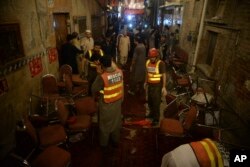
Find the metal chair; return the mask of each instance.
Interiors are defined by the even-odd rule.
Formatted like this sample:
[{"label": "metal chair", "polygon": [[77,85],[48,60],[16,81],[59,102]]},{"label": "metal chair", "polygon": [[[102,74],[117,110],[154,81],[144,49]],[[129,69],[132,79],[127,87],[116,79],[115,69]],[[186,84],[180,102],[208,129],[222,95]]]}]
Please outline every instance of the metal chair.
[{"label": "metal chair", "polygon": [[70,65],[65,64],[60,67],[59,74],[60,82],[63,82],[65,86],[66,93],[71,96],[72,96],[72,98],[83,96],[87,95],[88,85],[86,80],[82,80],[80,76],[81,75],[73,74],[72,73],[72,69]]},{"label": "metal chair", "polygon": [[47,97],[57,97],[59,96],[59,92],[56,78],[53,74],[47,74],[43,76],[42,79],[42,96]]},{"label": "metal chair", "polygon": [[195,105],[191,105],[188,111],[186,111],[185,115],[186,115],[182,122],[178,120],[169,118],[165,118],[161,120],[160,125],[160,133],[171,136],[175,136],[180,137],[185,136],[187,131],[189,130],[195,120],[197,116],[197,109]]},{"label": "metal chair", "polygon": [[[61,124],[54,124],[42,127],[38,128],[40,129],[35,129],[30,120],[27,114],[23,116],[24,124],[27,128],[27,125],[31,130],[36,132],[37,136],[38,137],[36,137],[39,143],[39,147],[41,148],[45,148],[49,146],[56,145],[60,145],[67,144],[67,135],[64,128]],[[35,138],[34,135],[33,137]]]},{"label": "metal chair", "polygon": [[78,115],[85,115],[87,114],[93,116],[96,112],[97,114],[97,106],[95,101],[93,97],[88,96],[88,97],[79,98],[74,100],[74,104]]},{"label": "metal chair", "polygon": [[[18,165],[20,166],[35,167],[66,167],[70,166],[71,162],[71,156],[69,152],[55,145],[49,146],[43,149],[40,149],[40,136],[37,135],[37,131],[29,121],[28,119],[24,119],[24,125],[23,130],[27,135],[24,141],[23,138],[17,138],[17,142],[18,144],[16,149],[17,150],[10,153],[9,157],[11,157],[13,161],[18,161]],[[24,155],[20,155],[22,151],[23,151],[28,154]]]},{"label": "metal chair", "polygon": [[79,133],[79,132],[83,133],[88,132],[88,131],[91,127],[91,116],[87,115],[78,115],[74,113],[71,114],[70,111],[62,100],[58,100],[57,103],[57,110],[59,118],[59,119],[66,129],[67,133],[70,134]]}]

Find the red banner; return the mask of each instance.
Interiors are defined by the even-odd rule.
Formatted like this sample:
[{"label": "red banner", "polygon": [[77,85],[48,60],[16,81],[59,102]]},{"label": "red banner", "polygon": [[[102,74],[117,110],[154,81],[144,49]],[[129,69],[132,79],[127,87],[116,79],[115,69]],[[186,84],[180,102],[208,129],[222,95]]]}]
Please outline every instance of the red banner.
[{"label": "red banner", "polygon": [[0,78],[0,96],[6,93],[7,91],[8,93],[9,87],[8,89],[8,84],[6,78]]},{"label": "red banner", "polygon": [[50,63],[57,61],[58,55],[57,49],[55,48],[51,48],[48,53],[49,60],[49,64]]},{"label": "red banner", "polygon": [[33,77],[37,75],[42,72],[42,61],[41,57],[36,57],[38,58],[35,58],[30,61],[29,62],[29,67],[32,78]]}]

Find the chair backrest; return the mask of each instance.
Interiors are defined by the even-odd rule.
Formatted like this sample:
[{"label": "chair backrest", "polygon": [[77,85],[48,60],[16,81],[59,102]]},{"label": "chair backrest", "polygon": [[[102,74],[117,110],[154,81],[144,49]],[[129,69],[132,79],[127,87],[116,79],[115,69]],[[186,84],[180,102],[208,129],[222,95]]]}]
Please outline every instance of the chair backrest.
[{"label": "chair backrest", "polygon": [[58,90],[57,81],[54,75],[52,74],[47,74],[43,76],[42,79],[42,85],[43,95],[47,95],[56,94],[58,93]]},{"label": "chair backrest", "polygon": [[69,111],[67,107],[66,107],[64,102],[62,100],[58,100],[56,104],[57,106],[58,117],[62,124],[65,125],[66,125],[68,117],[69,117]]},{"label": "chair backrest", "polygon": [[23,123],[25,128],[25,132],[27,132],[27,133],[31,138],[33,142],[34,145],[38,145],[39,143],[39,141],[35,127],[34,127],[29,119],[29,116],[27,114],[23,114]]},{"label": "chair backrest", "polygon": [[195,105],[191,105],[189,110],[188,110],[185,118],[183,123],[183,127],[185,130],[189,130],[195,120],[197,116],[197,109]]},{"label": "chair backrest", "polygon": [[59,70],[59,79],[62,81],[65,79],[63,78],[65,74],[70,75],[68,76],[72,76],[72,67],[70,65],[66,64],[65,64],[61,66]]},{"label": "chair backrest", "polygon": [[73,88],[72,76],[68,74],[64,74],[64,77],[65,87],[68,94],[72,94]]},{"label": "chair backrest", "polygon": [[166,100],[167,106],[165,110],[164,111],[164,117],[167,118],[175,118],[178,113],[177,97],[173,95],[169,94],[168,95],[167,94],[165,98]]}]

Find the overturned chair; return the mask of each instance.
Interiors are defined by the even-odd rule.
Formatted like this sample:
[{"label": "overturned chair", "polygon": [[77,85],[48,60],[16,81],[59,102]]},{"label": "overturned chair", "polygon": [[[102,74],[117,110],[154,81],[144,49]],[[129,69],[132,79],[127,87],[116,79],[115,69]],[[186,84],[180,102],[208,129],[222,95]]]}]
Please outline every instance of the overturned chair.
[{"label": "overturned chair", "polygon": [[[77,114],[77,110],[76,113],[68,108],[69,106],[66,105],[64,101],[59,99],[57,102],[57,110],[59,119],[61,123],[65,128],[69,137],[69,139],[72,135],[81,134],[81,136],[84,134],[89,134],[88,132],[90,131],[91,127],[92,119],[91,121],[91,116],[87,114],[83,114],[81,115]],[[68,140],[71,141],[71,139]]]},{"label": "overturned chair", "polygon": [[184,143],[188,141],[192,138],[190,134],[188,133],[191,127],[195,121],[197,116],[197,109],[195,105],[191,105],[189,109],[185,112],[183,112],[181,117],[184,117],[184,118],[179,120],[172,118],[165,118],[161,120],[160,124],[159,131],[156,135],[156,143],[157,151],[160,147],[159,146],[160,142],[161,144],[160,137],[162,137],[164,138],[163,142],[166,142],[166,138],[168,142],[168,146],[170,150],[174,148],[180,144]]}]

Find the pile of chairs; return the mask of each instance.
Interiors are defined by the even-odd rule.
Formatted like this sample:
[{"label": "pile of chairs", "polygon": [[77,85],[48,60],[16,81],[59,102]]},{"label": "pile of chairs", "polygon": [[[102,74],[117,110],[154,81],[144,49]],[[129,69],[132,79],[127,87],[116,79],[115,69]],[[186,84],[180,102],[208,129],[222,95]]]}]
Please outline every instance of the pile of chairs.
[{"label": "pile of chairs", "polygon": [[[177,147],[182,144],[187,143],[193,140],[192,131],[192,127],[199,126],[199,123],[204,123],[204,120],[199,120],[205,118],[200,115],[210,114],[213,119],[212,126],[217,126],[219,122],[215,115],[215,111],[219,110],[213,106],[216,106],[216,93],[211,93],[211,91],[207,89],[206,85],[212,84],[216,85],[216,82],[212,80],[208,80],[201,78],[194,74],[189,74],[186,70],[188,65],[186,57],[181,55],[173,54],[169,60],[170,72],[169,70],[170,76],[173,82],[173,88],[167,91],[170,93],[166,96],[166,102],[167,104],[164,111],[163,118],[160,122],[159,128],[156,137],[156,141],[157,151],[160,147],[161,142],[167,141],[167,148],[163,148],[169,151]],[[215,86],[211,88],[212,92],[216,92]],[[206,82],[203,86],[202,81]],[[162,140],[160,139],[165,138]]]},{"label": "pile of chairs", "polygon": [[[17,133],[17,139],[18,147],[9,156],[20,162],[20,166],[48,167],[46,166],[57,167],[63,167],[70,166],[71,156],[67,150],[73,142],[81,141],[84,139],[89,139],[93,142],[92,118],[97,112],[97,108],[95,100],[91,97],[87,96],[87,81],[83,80],[78,76],[72,74],[72,68],[68,65],[63,65],[60,69],[59,80],[57,80],[55,76],[51,74],[47,74],[42,77],[41,86],[42,84],[42,92],[41,96],[31,95],[29,100],[30,104],[30,110],[22,118],[21,124],[22,126]],[[80,136],[82,138],[75,138]],[[29,149],[26,148],[27,145]]]}]

